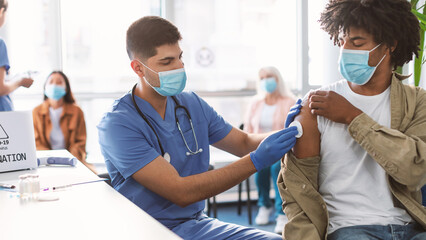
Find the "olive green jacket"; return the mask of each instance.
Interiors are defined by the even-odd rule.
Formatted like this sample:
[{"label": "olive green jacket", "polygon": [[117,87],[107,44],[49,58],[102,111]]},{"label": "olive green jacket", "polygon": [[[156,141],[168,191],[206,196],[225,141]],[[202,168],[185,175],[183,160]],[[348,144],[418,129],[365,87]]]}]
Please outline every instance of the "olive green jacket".
[{"label": "olive green jacket", "polygon": [[[421,205],[421,188],[426,182],[426,90],[402,84],[403,76],[394,73],[391,84],[391,129],[380,125],[364,113],[356,117],[348,127],[348,131],[355,141],[363,147],[374,160],[383,167],[387,174],[389,187],[393,195],[395,206],[406,209],[413,219],[426,229],[426,208]],[[287,214],[289,221],[286,225],[283,232],[283,238],[288,240],[299,239],[307,240],[316,239],[326,239],[329,218],[326,205],[318,190],[318,175],[321,158],[319,156],[301,159],[297,159],[291,151],[282,159],[281,170],[278,179],[278,186],[280,194],[283,199],[283,210]]]}]

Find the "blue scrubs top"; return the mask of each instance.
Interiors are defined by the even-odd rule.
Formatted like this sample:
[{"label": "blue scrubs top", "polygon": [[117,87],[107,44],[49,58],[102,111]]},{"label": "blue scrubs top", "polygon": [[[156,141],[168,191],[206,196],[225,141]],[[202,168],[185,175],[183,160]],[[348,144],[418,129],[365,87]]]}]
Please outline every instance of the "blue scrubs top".
[{"label": "blue scrubs top", "polygon": [[[111,110],[105,114],[98,126],[99,140],[108,171],[111,177],[114,188],[168,228],[172,228],[184,221],[195,218],[197,214],[205,208],[205,201],[200,201],[183,208],[147,189],[134,180],[131,176],[161,154],[157,139],[153,131],[138,113],[132,102],[131,92],[116,100]],[[171,162],[181,177],[207,172],[209,164],[209,145],[221,140],[231,131],[232,127],[203,100],[194,93],[190,92],[185,92],[176,96],[179,104],[187,108],[191,116],[198,144],[203,151],[195,155],[186,156],[187,149],[179,131],[178,131],[174,113],[175,103],[172,98],[168,97],[164,121],[148,102],[136,96],[135,100],[141,110],[151,123],[158,135],[165,152],[169,153],[171,157]],[[196,145],[192,131],[184,110],[180,109],[177,113],[185,139],[190,149],[194,151]]]},{"label": "blue scrubs top", "polygon": [[[6,45],[4,41],[0,37],[0,67],[4,67],[6,70],[7,73],[10,67],[9,62]],[[0,111],[12,111],[13,109],[13,105],[11,100],[9,96],[7,95],[3,95],[5,96],[0,96]]]}]

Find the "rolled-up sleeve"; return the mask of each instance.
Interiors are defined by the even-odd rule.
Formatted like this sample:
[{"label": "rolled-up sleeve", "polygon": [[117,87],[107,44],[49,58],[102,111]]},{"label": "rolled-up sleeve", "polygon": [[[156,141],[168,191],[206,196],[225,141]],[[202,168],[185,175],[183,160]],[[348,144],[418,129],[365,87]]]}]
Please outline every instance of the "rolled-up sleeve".
[{"label": "rolled-up sleeve", "polygon": [[318,175],[321,158],[318,156],[301,159],[296,158],[291,151],[282,160],[281,172],[278,177],[277,183],[280,195],[283,200],[283,209],[288,217],[289,221],[285,226],[284,231],[284,239],[324,239],[326,235],[327,231],[328,215],[325,203],[318,191]]}]

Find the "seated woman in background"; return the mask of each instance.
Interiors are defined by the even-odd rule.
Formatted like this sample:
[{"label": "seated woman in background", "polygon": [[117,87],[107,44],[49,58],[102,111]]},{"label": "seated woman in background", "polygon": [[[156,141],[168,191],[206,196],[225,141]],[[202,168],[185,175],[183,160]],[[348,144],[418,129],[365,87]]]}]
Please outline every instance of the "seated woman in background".
[{"label": "seated woman in background", "polygon": [[36,146],[37,150],[47,150],[66,149],[91,170],[96,173],[94,166],[86,162],[86,129],[83,111],[75,104],[75,100],[73,96],[67,76],[62,71],[53,71],[48,77],[44,87],[44,102],[38,106],[33,111],[33,116]]},{"label": "seated woman in background", "polygon": [[[296,103],[292,93],[285,87],[283,79],[277,68],[273,67],[262,67],[259,72],[260,87],[261,91],[255,98],[253,102],[249,108],[244,121],[244,130],[249,133],[262,133],[279,130],[284,128],[286,117],[291,107]],[[263,169],[255,174],[255,180],[258,191],[258,201],[259,211],[255,221],[257,225],[265,225],[269,223],[270,216],[274,211],[276,220],[275,232],[281,234],[285,224],[288,221],[282,209],[282,200],[278,191],[277,184],[277,179],[280,169],[280,160],[271,166]],[[275,193],[275,212],[269,195],[271,178],[273,182]]]}]

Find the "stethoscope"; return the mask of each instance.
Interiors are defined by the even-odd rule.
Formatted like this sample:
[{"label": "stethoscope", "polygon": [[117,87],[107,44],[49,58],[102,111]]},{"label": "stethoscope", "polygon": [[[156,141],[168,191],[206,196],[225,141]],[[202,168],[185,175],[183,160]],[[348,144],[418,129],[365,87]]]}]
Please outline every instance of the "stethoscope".
[{"label": "stethoscope", "polygon": [[[179,104],[175,96],[171,96],[176,105],[174,109],[174,113],[176,121],[177,126],[186,147],[188,151],[186,153],[187,156],[192,155],[203,152],[203,148],[199,148],[198,143],[192,121],[191,117],[187,108]],[[196,150],[192,151],[189,147],[181,129],[180,125],[179,120],[176,113],[179,108],[184,110],[189,120],[192,131],[196,145]],[[157,139],[161,152],[162,156],[168,161],[170,161],[170,155],[166,152],[164,150],[158,135],[155,130],[154,128],[145,115],[142,113],[135,100],[135,95],[134,93],[137,85],[136,83],[132,90],[132,97],[133,103],[136,109],[139,114],[145,121],[147,123],[154,133]]]}]

